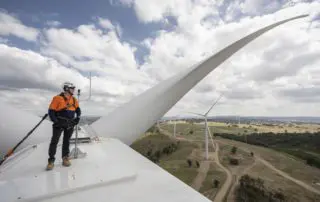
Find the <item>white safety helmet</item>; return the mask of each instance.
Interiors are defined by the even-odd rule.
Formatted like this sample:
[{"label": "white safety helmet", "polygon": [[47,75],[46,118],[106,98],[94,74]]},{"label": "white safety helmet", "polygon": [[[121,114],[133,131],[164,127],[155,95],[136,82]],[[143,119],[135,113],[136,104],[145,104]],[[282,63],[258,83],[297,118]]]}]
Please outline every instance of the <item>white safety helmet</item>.
[{"label": "white safety helmet", "polygon": [[62,86],[63,90],[65,91],[69,91],[69,89],[73,89],[76,87],[70,82],[64,82]]}]

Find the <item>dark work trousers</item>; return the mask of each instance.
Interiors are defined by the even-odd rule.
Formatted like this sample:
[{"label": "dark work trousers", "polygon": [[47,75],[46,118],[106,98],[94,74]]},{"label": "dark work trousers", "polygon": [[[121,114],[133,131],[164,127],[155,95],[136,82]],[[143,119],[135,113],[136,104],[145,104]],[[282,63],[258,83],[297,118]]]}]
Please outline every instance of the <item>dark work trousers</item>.
[{"label": "dark work trousers", "polygon": [[62,158],[68,156],[70,151],[69,150],[70,139],[72,135],[74,128],[72,127],[68,128],[54,127],[53,125],[53,134],[51,140],[51,142],[49,148],[49,157],[48,161],[50,162],[54,162],[55,161],[55,157],[57,145],[61,135],[63,131],[64,133],[63,137],[62,154]]}]

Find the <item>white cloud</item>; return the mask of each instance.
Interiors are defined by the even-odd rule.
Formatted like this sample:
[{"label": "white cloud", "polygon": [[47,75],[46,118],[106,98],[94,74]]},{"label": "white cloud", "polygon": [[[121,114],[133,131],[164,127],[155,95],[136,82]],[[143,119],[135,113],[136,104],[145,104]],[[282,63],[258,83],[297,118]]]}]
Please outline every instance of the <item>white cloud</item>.
[{"label": "white cloud", "polygon": [[124,6],[122,5],[129,6],[133,3],[133,1],[135,0],[109,0],[110,4],[114,6],[118,6],[121,5]]},{"label": "white cloud", "polygon": [[120,24],[116,23],[115,25],[113,24],[112,23],[109,19],[102,18],[98,18],[98,22],[101,27],[109,31],[112,31],[116,33],[119,38],[121,37],[123,32],[121,27]]},{"label": "white cloud", "polygon": [[[121,43],[115,30],[110,30],[106,33],[95,26],[95,25],[92,24],[88,25],[80,25],[76,30],[52,28],[44,31],[45,40],[43,42],[44,45],[42,49],[43,53],[57,58],[61,62],[66,65],[69,64],[73,65],[77,62],[90,61],[97,62],[95,63],[101,65],[95,69],[98,70],[103,71],[107,68],[128,68],[137,69],[137,64],[135,60],[134,53],[136,49],[127,43]],[[88,71],[88,67],[84,67],[83,70]],[[75,65],[77,69],[82,67]]]},{"label": "white cloud", "polygon": [[262,13],[267,13],[272,12],[280,8],[281,6],[280,2],[276,0],[271,0],[267,2],[268,1],[260,0],[245,0],[244,2],[240,4],[241,9],[242,13],[247,14],[257,14],[257,15],[261,13],[262,10],[264,12]]},{"label": "white cloud", "polygon": [[[77,88],[82,89],[84,99],[88,97],[89,83],[89,79],[81,74],[75,69],[66,67],[60,64],[56,60],[41,55],[32,51],[27,51],[0,44],[0,59],[1,63],[0,86],[0,94],[1,100],[25,109],[37,112],[38,113],[46,111],[52,97],[61,91],[61,84],[66,81],[73,82]],[[95,76],[92,77],[92,92],[93,96],[91,101],[82,103],[84,114],[96,114],[101,115],[105,114],[120,104],[128,100],[134,95],[148,88],[150,84],[143,82],[139,83],[135,81],[123,79],[122,75],[119,73],[112,76],[105,75]],[[129,72],[134,76],[134,72]]]},{"label": "white cloud", "polygon": [[[135,56],[136,47],[120,39],[124,31],[119,24],[104,18],[97,18],[95,23],[81,25],[73,29],[51,27],[44,30],[40,45],[41,53],[26,51],[4,45],[0,45],[0,60],[2,64],[3,73],[0,77],[0,98],[8,101],[17,97],[17,103],[31,109],[42,105],[47,107],[48,101],[63,81],[71,79],[83,90],[85,96],[88,92],[88,78],[82,75],[93,71],[93,96],[91,102],[82,102],[86,113],[105,113],[162,80],[177,73],[198,62],[244,36],[260,28],[277,21],[303,13],[311,13],[314,19],[314,14],[320,10],[320,2],[296,3],[293,6],[277,5],[268,10],[269,14],[262,12],[266,5],[251,1],[238,1],[232,3],[240,6],[225,5],[231,11],[223,16],[218,8],[223,5],[222,1],[197,0],[176,1],[178,0],[166,1],[122,0],[119,2],[133,8],[141,23],[168,22],[167,16],[174,17],[177,24],[173,31],[159,30],[155,38],[146,38],[141,43],[143,47],[149,49],[150,54],[144,56],[145,60],[139,71]],[[310,17],[285,24],[262,36],[236,54],[203,80],[192,90],[170,111],[167,115],[183,114],[187,111],[205,112],[214,100],[223,93],[224,97],[211,113],[215,115],[239,114],[244,115],[316,115],[320,113],[320,107],[317,103],[320,80],[319,42],[320,28],[317,19],[310,23]],[[253,16],[245,16],[233,21],[239,13],[247,13]],[[286,8],[273,13],[277,6]],[[26,95],[24,100],[22,93]]]},{"label": "white cloud", "polygon": [[99,25],[106,29],[113,30],[114,30],[114,26],[111,22],[110,20],[102,18],[98,18],[99,22]]},{"label": "white cloud", "polygon": [[14,16],[7,13],[1,10],[0,11],[0,35],[5,36],[13,35],[17,37],[22,38],[28,41],[36,41],[39,32],[37,29],[23,25],[20,20],[19,20]]},{"label": "white cloud", "polygon": [[1,37],[0,38],[0,43],[2,43],[6,44],[8,41],[9,40]]},{"label": "white cloud", "polygon": [[[305,70],[305,74],[310,74],[311,69],[318,72],[320,71],[313,69],[320,64],[320,54],[318,37],[319,27],[314,25],[310,26],[310,18],[292,22],[277,28],[261,37],[236,54],[201,82],[190,92],[167,115],[183,111],[185,107],[195,110],[205,111],[204,102],[208,106],[220,93],[224,93],[225,104],[215,112],[221,114],[284,115],[294,115],[295,111],[291,111],[287,108],[296,104],[290,97],[278,96],[285,86],[304,79],[296,76]],[[318,2],[296,4],[292,7],[288,7],[275,13],[252,17],[245,17],[236,22],[225,23],[216,15],[214,10],[209,11],[206,4],[200,4],[191,8],[185,6],[187,1],[181,4],[179,14],[173,12],[169,7],[174,1],[168,3],[162,2],[163,6],[159,6],[160,2],[149,2],[145,10],[141,1],[135,1],[134,5],[138,18],[145,22],[149,22],[164,19],[166,15],[176,16],[178,24],[177,29],[172,32],[160,31],[157,37],[153,39],[147,39],[142,43],[150,49],[150,55],[146,57],[146,61],[141,68],[157,80],[162,80],[197,62],[246,35],[262,27],[285,18],[307,13],[314,14],[320,7]],[[254,13],[262,10],[266,6],[258,3],[247,8],[246,12]],[[305,109],[306,113],[316,115],[319,111],[308,110],[309,105],[297,107]],[[203,22],[209,14],[216,17],[209,19],[213,26],[208,26]],[[234,17],[242,12],[239,7],[234,7],[235,11]],[[157,7],[161,11],[149,12],[147,8]],[[281,84],[277,81],[286,78],[286,82]],[[274,87],[274,82],[279,85]],[[233,20],[233,15],[229,18]]]},{"label": "white cloud", "polygon": [[63,66],[52,60],[32,51],[26,51],[16,48],[10,47],[4,44],[0,44],[0,53],[1,67],[0,84],[4,86],[7,85],[10,87],[21,88],[32,88],[37,89],[56,90],[60,90],[61,85],[64,81],[69,80],[75,83],[83,83],[86,79],[79,73],[71,69],[66,68]]},{"label": "white cloud", "polygon": [[46,24],[51,27],[58,27],[62,24],[58,21],[47,21]]}]

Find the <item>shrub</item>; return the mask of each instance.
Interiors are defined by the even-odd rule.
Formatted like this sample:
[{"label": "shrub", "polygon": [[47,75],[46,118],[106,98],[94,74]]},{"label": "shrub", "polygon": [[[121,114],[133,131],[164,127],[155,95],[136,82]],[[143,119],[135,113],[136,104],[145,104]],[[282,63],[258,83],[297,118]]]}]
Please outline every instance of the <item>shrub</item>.
[{"label": "shrub", "polygon": [[200,166],[200,164],[197,160],[196,163],[197,168],[201,167]]},{"label": "shrub", "polygon": [[213,188],[218,188],[220,183],[221,182],[215,179],[213,181]]},{"label": "shrub", "polygon": [[234,154],[236,153],[237,149],[237,147],[233,146],[231,150],[231,153]]},{"label": "shrub", "polygon": [[230,164],[233,165],[239,165],[239,160],[235,158],[230,158],[229,161]]},{"label": "shrub", "polygon": [[189,159],[187,159],[187,163],[190,168],[192,165],[192,161]]},{"label": "shrub", "polygon": [[158,150],[157,150],[154,155],[155,156],[159,159],[161,156],[161,152]]}]

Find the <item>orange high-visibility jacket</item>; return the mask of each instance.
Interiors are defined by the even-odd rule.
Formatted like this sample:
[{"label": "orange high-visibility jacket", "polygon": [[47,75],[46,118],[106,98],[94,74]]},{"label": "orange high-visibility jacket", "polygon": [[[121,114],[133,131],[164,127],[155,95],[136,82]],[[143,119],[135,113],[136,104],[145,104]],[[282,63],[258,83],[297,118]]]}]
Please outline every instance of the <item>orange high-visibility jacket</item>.
[{"label": "orange high-visibility jacket", "polygon": [[49,112],[48,112],[50,119],[54,122],[58,121],[59,116],[60,117],[64,118],[71,119],[75,118],[75,114],[78,116],[76,117],[80,117],[81,113],[81,112],[78,101],[77,100],[74,96],[70,96],[66,97],[62,92],[60,95],[54,96],[49,107]]}]

